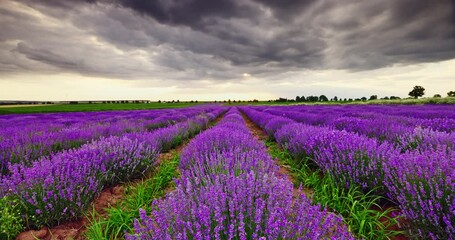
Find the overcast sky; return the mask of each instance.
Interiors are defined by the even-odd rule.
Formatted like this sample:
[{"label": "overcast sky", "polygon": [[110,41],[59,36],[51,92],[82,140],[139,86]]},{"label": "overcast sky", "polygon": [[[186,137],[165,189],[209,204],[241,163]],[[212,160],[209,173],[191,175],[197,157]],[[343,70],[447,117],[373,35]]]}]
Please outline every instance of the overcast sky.
[{"label": "overcast sky", "polygon": [[425,86],[428,97],[438,93],[444,96],[450,90],[455,90],[455,8],[452,0],[220,0],[24,0],[18,1],[0,0],[0,100],[83,100],[122,99],[181,100],[268,99],[325,94],[329,97],[354,98],[376,94],[380,97],[393,95],[403,97],[416,85]]}]

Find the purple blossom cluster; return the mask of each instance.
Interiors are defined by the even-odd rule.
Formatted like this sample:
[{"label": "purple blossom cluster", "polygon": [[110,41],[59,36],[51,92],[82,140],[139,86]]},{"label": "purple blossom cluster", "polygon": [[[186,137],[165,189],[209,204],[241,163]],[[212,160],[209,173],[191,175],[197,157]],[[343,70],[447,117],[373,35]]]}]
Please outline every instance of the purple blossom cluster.
[{"label": "purple blossom cluster", "polygon": [[414,150],[422,152],[440,149],[444,149],[447,151],[455,151],[455,131],[447,133],[424,128],[415,128],[414,130],[406,134],[403,134],[399,139],[399,144],[401,149],[406,151],[410,150]]},{"label": "purple blossom cluster", "polygon": [[[338,182],[347,186],[354,184],[367,190],[380,186],[378,193],[388,197],[397,203],[403,214],[410,223],[409,229],[411,236],[420,239],[455,239],[455,136],[451,124],[452,120],[444,116],[454,116],[454,106],[435,106],[436,111],[429,106],[394,106],[365,106],[353,107],[339,106],[321,107],[324,116],[333,116],[335,120],[327,120],[323,125],[313,124],[316,120],[312,120],[314,107],[298,107],[245,107],[241,110],[266,131],[265,126],[284,117],[292,119],[299,118],[296,123],[285,124],[275,128],[274,137],[279,144],[288,150],[297,161],[307,158],[311,159],[321,168],[335,177]],[[439,123],[443,124],[432,126],[424,123]],[[391,118],[396,122],[397,128],[391,122]],[[362,108],[372,112],[361,112]],[[425,113],[426,110],[432,111],[430,115]],[[310,118],[304,118],[302,112]]]},{"label": "purple blossom cluster", "polygon": [[224,108],[215,108],[209,113],[192,117],[186,121],[150,132],[140,132],[129,133],[122,136],[112,136],[87,143],[78,148],[61,151],[49,156],[45,156],[34,162],[30,166],[25,164],[10,165],[10,175],[2,177],[0,184],[0,197],[7,195],[21,200],[28,226],[34,228],[44,225],[49,226],[80,217],[104,187],[144,175],[154,164],[158,154],[177,144],[182,140],[195,134],[208,126],[208,122],[224,112]]},{"label": "purple blossom cluster", "polygon": [[42,114],[24,115],[10,115],[0,116],[0,175],[8,174],[8,166],[14,164],[30,164],[39,158],[63,150],[78,147],[86,143],[101,137],[118,136],[130,132],[140,132],[149,131],[188,119],[209,110],[208,108],[189,108],[191,109],[139,111],[130,111],[75,113]]},{"label": "purple blossom cluster", "polygon": [[390,196],[397,201],[403,213],[410,222],[410,228],[411,234],[417,238],[440,239],[455,239],[455,151],[448,151],[445,149],[438,149],[425,152],[410,151],[392,159],[388,164],[384,166],[385,176],[385,183],[389,191]]},{"label": "purple blossom cluster", "polygon": [[311,205],[311,201],[304,196],[300,191],[297,198],[293,199],[293,184],[286,178],[276,173],[278,167],[273,164],[273,160],[266,152],[265,146],[257,141],[248,131],[242,118],[236,108],[232,108],[225,118],[216,126],[199,135],[187,146],[182,154],[182,176],[180,180],[176,180],[176,190],[166,195],[164,199],[154,200],[150,215],[141,209],[139,219],[135,221],[135,233],[127,236],[127,239],[311,239],[354,239],[343,224],[341,217],[327,212],[318,205]]}]

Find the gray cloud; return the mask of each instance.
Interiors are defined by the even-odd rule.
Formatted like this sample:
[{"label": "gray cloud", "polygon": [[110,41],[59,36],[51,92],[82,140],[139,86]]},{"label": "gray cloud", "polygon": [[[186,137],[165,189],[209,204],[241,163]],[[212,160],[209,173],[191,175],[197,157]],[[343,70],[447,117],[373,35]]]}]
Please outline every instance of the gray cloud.
[{"label": "gray cloud", "polygon": [[[409,64],[441,61],[455,58],[455,23],[453,2],[446,0],[423,0],[419,1],[407,0],[364,1],[356,0],[339,1],[333,0],[322,1],[268,0],[158,0],[154,1],[132,0],[114,0],[42,1],[22,0],[0,8],[2,29],[0,33],[0,73],[27,71],[51,72],[56,71],[76,72],[84,75],[130,79],[207,79],[214,80],[241,79],[243,72],[273,80],[282,73],[310,69],[346,69],[352,71],[370,70],[398,64]],[[28,6],[27,10],[20,10],[21,6]]]},{"label": "gray cloud", "polygon": [[76,69],[81,67],[81,63],[73,60],[69,58],[71,56],[60,56],[48,50],[44,49],[42,50],[33,48],[23,42],[19,42],[14,50],[13,50],[25,55],[28,59],[45,63],[59,68],[66,69]]}]

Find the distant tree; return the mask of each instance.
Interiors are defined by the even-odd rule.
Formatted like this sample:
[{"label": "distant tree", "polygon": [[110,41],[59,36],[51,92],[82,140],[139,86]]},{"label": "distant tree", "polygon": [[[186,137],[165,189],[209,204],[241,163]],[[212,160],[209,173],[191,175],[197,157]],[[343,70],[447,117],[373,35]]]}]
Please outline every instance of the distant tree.
[{"label": "distant tree", "polygon": [[368,99],[366,97],[362,97],[361,99],[362,101],[366,101]]},{"label": "distant tree", "polygon": [[400,97],[396,96],[390,96],[391,101],[392,100],[396,100],[401,99]]},{"label": "distant tree", "polygon": [[371,97],[367,100],[377,100],[378,98],[378,96],[377,95],[374,95],[370,96]]},{"label": "distant tree", "polygon": [[228,103],[231,104],[231,100],[229,98]]},{"label": "distant tree", "polygon": [[304,102],[308,100],[304,97],[306,96],[301,96],[300,99],[301,102]]},{"label": "distant tree", "polygon": [[349,98],[348,101],[351,102],[354,100],[351,98]]},{"label": "distant tree", "polygon": [[295,100],[296,102],[300,102],[301,100],[300,96],[296,96]]},{"label": "distant tree", "polygon": [[336,96],[334,96],[333,101],[338,101],[338,97]]},{"label": "distant tree", "polygon": [[455,97],[455,91],[449,91],[447,94],[448,97]]},{"label": "distant tree", "polygon": [[412,91],[410,91],[408,95],[417,99],[418,97],[422,97],[425,93],[425,89],[421,86],[415,86]]},{"label": "distant tree", "polygon": [[329,99],[324,95],[320,95],[319,97],[319,101],[324,102],[329,101]]},{"label": "distant tree", "polygon": [[389,100],[389,98],[390,97],[386,96],[382,99],[387,100]]},{"label": "distant tree", "polygon": [[158,100],[158,103],[161,103],[161,100]]},{"label": "distant tree", "polygon": [[260,102],[256,99],[254,99],[253,102]]},{"label": "distant tree", "polygon": [[178,100],[175,102],[179,103],[181,101]]},{"label": "distant tree", "polygon": [[435,98],[441,98],[441,95],[440,94],[436,94],[432,97]]},{"label": "distant tree", "polygon": [[315,102],[319,101],[319,97],[315,96],[309,96],[305,99],[309,102]]},{"label": "distant tree", "polygon": [[195,103],[198,103],[198,100],[195,100]]}]

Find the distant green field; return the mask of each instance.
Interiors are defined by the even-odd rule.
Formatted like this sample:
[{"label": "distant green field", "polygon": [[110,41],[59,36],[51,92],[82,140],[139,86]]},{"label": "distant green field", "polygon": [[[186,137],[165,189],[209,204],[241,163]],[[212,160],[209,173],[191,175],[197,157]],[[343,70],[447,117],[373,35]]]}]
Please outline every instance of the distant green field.
[{"label": "distant green field", "polygon": [[0,114],[11,114],[18,113],[22,114],[29,113],[39,113],[62,112],[70,112],[93,111],[120,110],[140,110],[151,109],[174,108],[179,108],[197,105],[203,103],[158,103],[154,102],[152,103],[119,103],[121,104],[110,103],[102,104],[104,103],[90,104],[57,104],[47,105],[25,106],[19,106],[15,107],[7,106],[0,106]]},{"label": "distant green field", "polygon": [[[161,103],[153,102],[151,103],[105,103],[83,104],[60,104],[38,105],[20,105],[16,106],[0,105],[0,114],[31,113],[69,112],[96,111],[117,110],[139,110],[152,109],[175,108],[179,108],[193,106],[200,104],[206,104],[209,102],[189,103],[184,102],[180,103]],[[309,105],[347,104],[455,104],[455,97],[445,97],[443,98],[432,98],[410,99],[388,100],[357,101],[349,102],[340,101],[334,102],[331,101],[327,102],[273,102],[264,101],[254,102],[231,102],[230,104],[226,102],[218,102],[218,104],[222,104],[226,106],[253,105],[294,105],[298,104]]]}]

